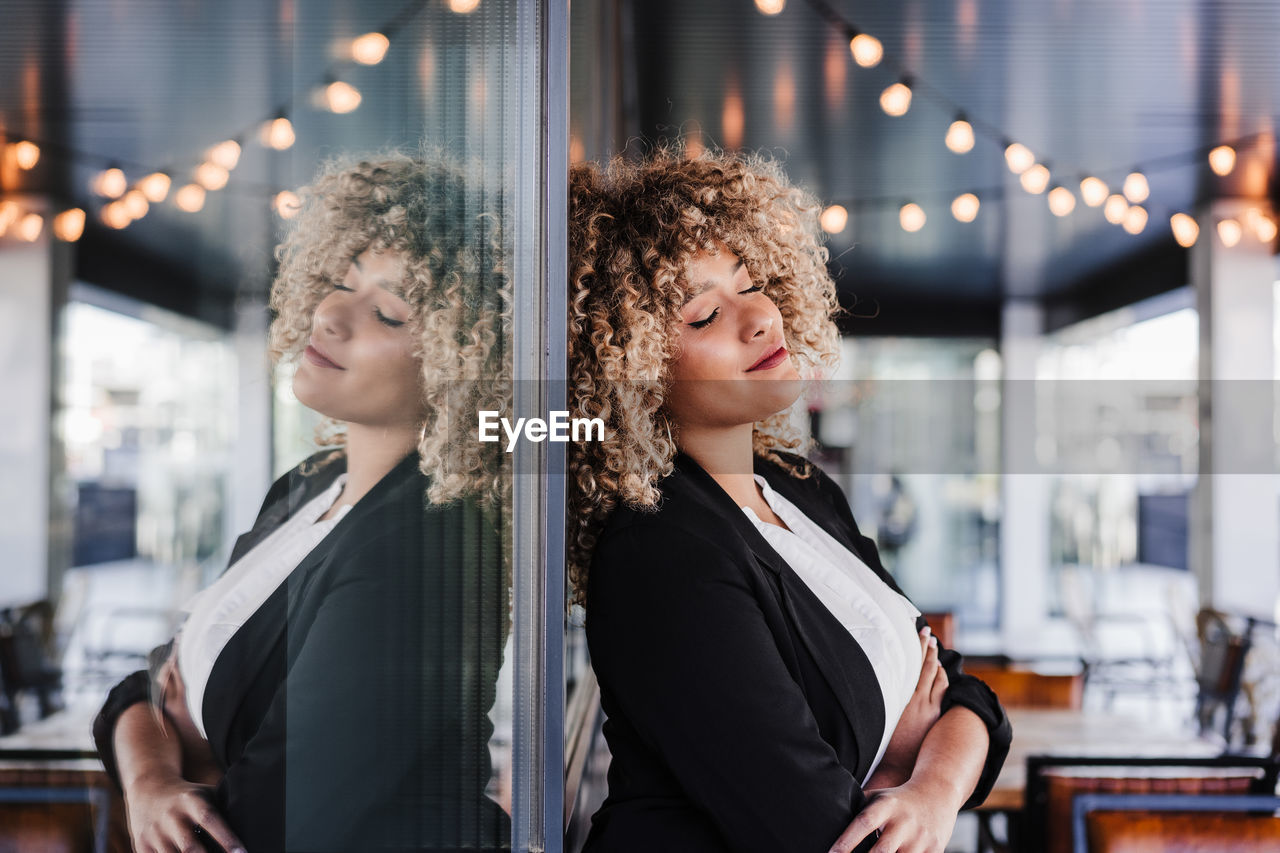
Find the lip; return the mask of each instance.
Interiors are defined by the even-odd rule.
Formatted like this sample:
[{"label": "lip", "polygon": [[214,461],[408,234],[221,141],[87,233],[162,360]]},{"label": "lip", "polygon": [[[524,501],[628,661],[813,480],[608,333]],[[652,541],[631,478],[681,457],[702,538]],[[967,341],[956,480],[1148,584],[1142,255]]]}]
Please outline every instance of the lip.
[{"label": "lip", "polygon": [[749,368],[747,372],[772,369],[785,361],[789,355],[784,346],[778,346]]},{"label": "lip", "polygon": [[304,352],[304,356],[308,361],[317,366],[330,369],[345,370],[342,366],[338,364],[328,357],[313,344],[309,344]]}]

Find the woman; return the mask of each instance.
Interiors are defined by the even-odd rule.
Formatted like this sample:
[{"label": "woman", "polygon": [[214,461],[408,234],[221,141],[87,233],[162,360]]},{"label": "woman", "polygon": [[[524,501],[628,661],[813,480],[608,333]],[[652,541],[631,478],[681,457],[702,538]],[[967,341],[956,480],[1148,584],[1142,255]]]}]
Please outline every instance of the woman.
[{"label": "woman", "polygon": [[477,215],[479,192],[462,171],[441,161],[397,156],[330,166],[304,194],[304,205],[277,253],[280,264],[272,295],[272,356],[298,361],[292,388],[301,402],[330,419],[321,443],[333,445],[280,478],[270,489],[254,527],[236,542],[228,571],[196,600],[178,638],[158,655],[158,677],[137,672],[115,688],[95,723],[94,735],[107,769],[123,787],[132,844],[139,851],[197,849],[201,843],[225,850],[498,849],[509,845],[509,820],[483,792],[489,780],[489,718],[506,626],[506,588],[502,564],[500,452],[467,437],[476,408],[505,408],[510,379],[503,353],[504,281],[500,236],[492,216]]},{"label": "woman", "polygon": [[860,534],[840,488],[801,457],[786,413],[801,391],[800,372],[833,362],[837,351],[836,298],[818,236],[816,202],[789,184],[774,163],[726,154],[684,159],[663,151],[641,164],[578,167],[571,179],[570,371],[574,416],[603,417],[610,428],[603,443],[571,445],[570,573],[577,599],[586,605],[588,642],[606,714],[605,732],[612,755],[608,798],[594,819],[587,850],[776,851],[942,851],[959,810],[983,800],[1007,753],[1011,730],[997,699],[979,680],[961,673],[959,655],[936,647],[917,611],[881,567],[873,543]]}]

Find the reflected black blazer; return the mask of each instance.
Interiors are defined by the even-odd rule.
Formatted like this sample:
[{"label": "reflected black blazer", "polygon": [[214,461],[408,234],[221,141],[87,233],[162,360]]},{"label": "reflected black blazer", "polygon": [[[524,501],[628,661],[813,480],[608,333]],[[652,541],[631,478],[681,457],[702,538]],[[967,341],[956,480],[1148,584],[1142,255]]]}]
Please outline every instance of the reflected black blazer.
[{"label": "reflected black blazer", "polygon": [[[656,513],[618,508],[603,530],[589,571],[586,633],[607,719],[603,729],[612,754],[608,798],[593,819],[587,851],[787,851],[825,853],[865,804],[861,787],[886,727],[883,700],[874,671],[857,642],[773,549],[727,493],[688,456],[679,455],[674,472],[660,484],[663,499]],[[757,458],[755,472],[865,562],[892,588],[899,589],[882,567],[873,542],[860,534],[842,490],[818,469],[807,480],[793,477],[777,464]],[[943,710],[959,704],[976,712],[990,732],[990,747],[979,785],[965,807],[978,805],[988,793],[1007,755],[1012,729],[996,697],[979,679],[962,673],[960,656],[952,650],[939,650],[950,680]]]},{"label": "reflected black blazer", "polygon": [[[506,609],[499,536],[494,525],[472,501],[430,506],[416,453],[405,458],[350,510],[230,640],[211,671],[202,706],[211,750],[226,773],[216,790],[216,803],[249,851],[508,849],[510,820],[483,792],[490,778],[489,719],[501,657]],[[233,563],[345,471],[345,458],[339,457],[308,476],[296,468],[272,485],[253,528],[236,542]],[[115,772],[111,735],[120,711],[139,696],[122,682],[95,723],[95,737],[109,771]]]}]

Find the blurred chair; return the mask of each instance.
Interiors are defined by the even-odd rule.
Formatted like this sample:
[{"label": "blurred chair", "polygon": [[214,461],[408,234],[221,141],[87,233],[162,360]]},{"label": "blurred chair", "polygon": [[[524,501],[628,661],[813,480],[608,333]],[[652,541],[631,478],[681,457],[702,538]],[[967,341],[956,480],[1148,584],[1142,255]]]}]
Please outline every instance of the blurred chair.
[{"label": "blurred chair", "polygon": [[1072,819],[1073,853],[1141,853],[1147,851],[1192,850],[1198,853],[1248,853],[1280,850],[1280,797],[1272,795],[1229,795],[1207,796],[1172,794],[1107,794],[1077,794],[1073,800]]},{"label": "blurred chair", "polygon": [[1068,674],[1046,674],[1015,666],[1003,667],[966,663],[965,672],[976,676],[985,682],[996,694],[1005,708],[1041,708],[1080,709],[1083,701],[1084,673]]},{"label": "blurred chair", "polygon": [[[1028,757],[1025,805],[1017,836],[1017,848],[1032,853],[1071,853],[1077,843],[1073,831],[1073,800],[1083,794],[1166,795],[1175,794],[1213,802],[1225,812],[1230,810],[1230,800],[1216,797],[1274,796],[1280,772],[1280,759],[1269,757],[1228,755],[1205,758],[1155,758],[1048,756],[1041,755]],[[1137,849],[1165,849],[1157,846]]]},{"label": "blurred chair", "polygon": [[10,608],[0,611],[0,679],[5,697],[3,718],[0,723],[6,734],[20,726],[20,698],[25,691],[35,695],[41,719],[62,708],[60,692],[62,681],[62,670],[52,663],[48,651],[51,646],[53,607],[45,600],[19,608]]}]

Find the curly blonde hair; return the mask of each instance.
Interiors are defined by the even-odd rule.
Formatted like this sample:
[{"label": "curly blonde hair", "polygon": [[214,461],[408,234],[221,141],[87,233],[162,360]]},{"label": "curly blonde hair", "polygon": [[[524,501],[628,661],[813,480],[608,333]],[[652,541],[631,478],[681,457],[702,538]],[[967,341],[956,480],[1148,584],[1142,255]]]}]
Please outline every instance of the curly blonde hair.
[{"label": "curly blonde hair", "polygon": [[[299,192],[303,203],[276,252],[279,267],[269,301],[274,314],[268,347],[274,361],[295,360],[307,346],[317,305],[346,274],[354,258],[368,249],[400,251],[405,257],[404,299],[411,307],[409,324],[422,365],[422,391],[427,413],[418,445],[423,473],[431,477],[428,499],[439,504],[470,494],[501,502],[510,479],[503,475],[504,457],[499,444],[478,442],[475,412],[479,409],[509,410],[512,378],[506,344],[510,337],[510,306],[505,243],[498,215],[485,208],[480,177],[442,155],[388,153],[370,157],[335,160],[325,165],[312,184]],[[345,432],[339,423],[330,420],[317,431],[317,443],[338,448],[345,446]]]},{"label": "curly blonde hair", "polygon": [[[574,604],[584,602],[589,562],[602,525],[619,504],[645,509],[656,509],[660,496],[657,481],[671,472],[677,448],[663,411],[668,369],[678,356],[677,339],[681,308],[692,294],[684,272],[693,256],[722,242],[736,255],[781,311],[786,346],[802,369],[834,365],[840,341],[834,318],[839,307],[818,224],[820,206],[814,197],[790,184],[778,163],[762,156],[709,151],[691,159],[668,147],[635,164],[617,158],[603,168],[591,163],[575,167],[570,175],[568,393],[572,417],[602,418],[606,425],[604,441],[569,444],[568,566]],[[755,424],[752,450],[803,477],[809,474],[807,464],[779,451],[806,449],[785,411]]]}]

